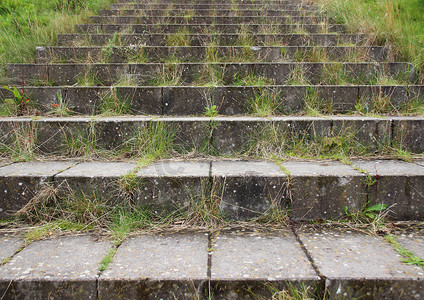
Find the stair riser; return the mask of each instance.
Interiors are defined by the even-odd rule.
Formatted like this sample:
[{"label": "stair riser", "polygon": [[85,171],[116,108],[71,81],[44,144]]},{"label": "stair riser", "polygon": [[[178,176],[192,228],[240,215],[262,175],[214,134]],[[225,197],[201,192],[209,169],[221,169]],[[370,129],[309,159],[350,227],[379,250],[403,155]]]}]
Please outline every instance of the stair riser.
[{"label": "stair riser", "polygon": [[108,10],[99,10],[99,16],[182,16],[189,14],[199,16],[272,16],[278,17],[279,16],[317,16],[316,11],[312,10],[311,11],[305,10],[280,10],[282,9],[272,10],[265,9],[257,10],[237,10],[237,11],[229,9],[195,9],[197,10],[189,9],[133,9],[112,9]]},{"label": "stair riser", "polygon": [[164,10],[177,9],[190,9],[194,10],[203,9],[231,9],[235,11],[240,10],[275,10],[279,9],[284,10],[295,10],[302,11],[317,10],[316,6],[306,5],[301,5],[289,4],[285,5],[271,4],[267,5],[245,4],[238,4],[234,5],[228,4],[162,4],[131,4],[118,3],[110,5],[112,9],[160,9]]},{"label": "stair riser", "polygon": [[378,64],[358,63],[345,63],[341,64],[327,63],[303,63],[300,70],[296,63],[271,63],[207,64],[184,63],[175,65],[157,64],[94,64],[90,65],[80,64],[37,65],[11,64],[7,66],[7,74],[13,84],[20,85],[24,82],[30,85],[37,85],[38,81],[45,85],[57,86],[64,85],[85,85],[89,82],[99,85],[119,85],[119,82],[131,82],[136,86],[169,85],[171,80],[175,86],[208,85],[213,84],[211,80],[211,74],[219,78],[218,84],[213,85],[240,85],[240,80],[249,75],[256,75],[276,85],[288,84],[294,73],[302,72],[304,80],[312,84],[339,84],[330,73],[337,72],[338,76],[343,77],[347,83],[356,85],[372,83],[378,77],[382,75],[400,78],[404,81],[414,81],[416,77],[411,65],[406,63],[382,63]]},{"label": "stair riser", "polygon": [[340,25],[322,25],[308,24],[304,25],[288,24],[247,24],[244,26],[237,24],[214,24],[212,27],[211,24],[195,24],[191,25],[183,24],[168,24],[164,25],[158,24],[80,24],[76,26],[76,31],[82,33],[102,33],[129,32],[137,34],[146,33],[177,33],[185,30],[191,33],[235,33],[240,34],[244,29],[247,34],[264,33],[272,32],[273,33],[294,33],[298,32],[315,34],[313,33],[329,33],[336,34],[345,32],[344,26]]},{"label": "stair riser", "polygon": [[[269,86],[264,88],[258,87],[146,87],[115,87],[117,98],[129,101],[129,113],[140,115],[148,114],[157,115],[177,115],[181,116],[194,115],[202,115],[205,111],[205,107],[209,105],[216,105],[218,113],[222,115],[238,115],[252,112],[250,102],[255,99],[255,95],[277,95],[276,113],[285,114],[296,114],[303,113],[307,110],[306,103],[311,90],[304,86]],[[354,111],[359,98],[364,105],[371,106],[372,101],[378,97],[387,98],[393,108],[399,110],[412,100],[418,99],[424,95],[424,86],[419,86],[313,86],[312,89],[321,101],[322,108],[332,109],[326,113],[348,113]],[[25,95],[30,98],[30,103],[37,108],[40,113],[45,114],[51,113],[54,109],[54,105],[58,105],[58,93],[62,95],[67,107],[76,114],[94,115],[102,113],[101,104],[106,96],[110,95],[111,91],[109,87],[25,87]],[[0,99],[13,98],[10,92],[0,89]]]},{"label": "stair riser", "polygon": [[49,119],[9,121],[3,119],[1,124],[1,134],[4,143],[13,147],[16,142],[17,133],[25,129],[30,130],[36,141],[35,149],[37,153],[49,155],[65,155],[76,156],[70,153],[69,143],[74,139],[87,141],[95,138],[95,148],[101,150],[108,150],[119,153],[128,151],[124,146],[141,130],[148,128],[153,125],[163,126],[176,138],[172,146],[178,151],[183,152],[195,150],[199,151],[209,144],[212,148],[208,152],[229,155],[251,151],[250,146],[252,140],[261,140],[264,133],[275,130],[285,139],[289,150],[291,143],[303,141],[307,144],[311,143],[319,145],[324,137],[340,137],[348,136],[351,141],[356,143],[371,153],[385,146],[402,144],[403,149],[416,153],[424,153],[424,137],[422,133],[423,119],[393,118],[370,119],[352,118],[328,119],[306,118],[272,118],[268,119],[254,118],[216,118],[212,121],[206,118],[176,118],[154,119],[133,117],[122,120],[118,118],[93,120],[86,118]]},{"label": "stair riser", "polygon": [[141,59],[147,63],[163,62],[167,59],[172,58],[176,58],[182,62],[203,62],[211,56],[211,51],[213,51],[213,58],[219,61],[250,61],[273,62],[295,61],[312,62],[324,58],[330,61],[338,61],[342,62],[357,61],[383,61],[386,59],[388,50],[383,47],[247,47],[197,47],[102,47],[71,47],[67,48],[49,47],[36,47],[36,64],[56,62],[67,63],[84,63],[92,61],[100,62],[119,63],[131,62]]},{"label": "stair riser", "polygon": [[178,16],[161,16],[155,17],[133,16],[93,16],[89,18],[90,23],[103,24],[179,24],[189,25],[204,24],[246,24],[250,23],[255,24],[292,24],[296,23],[309,24],[319,24],[325,21],[327,19],[320,17],[291,17],[275,16],[277,17],[269,16],[247,16],[237,17],[231,16],[227,17],[223,16],[210,17],[202,16],[194,16],[190,17]]},{"label": "stair riser", "polygon": [[[45,186],[49,184],[58,189],[59,201],[70,195],[80,197],[84,194],[96,201],[107,202],[111,205],[117,205],[130,200],[133,205],[149,208],[157,213],[170,213],[178,209],[184,211],[212,194],[216,196],[205,201],[214,201],[224,217],[233,220],[247,220],[257,217],[271,209],[279,209],[287,212],[288,216],[295,220],[314,220],[344,217],[346,206],[351,211],[358,211],[369,200],[371,205],[376,203],[397,204],[390,209],[397,220],[419,220],[424,216],[424,199],[421,195],[405,193],[411,186],[415,186],[418,192],[424,192],[424,175],[415,175],[390,173],[378,176],[379,186],[368,187],[366,183],[366,175],[355,170],[355,161],[351,167],[336,162],[324,163],[296,162],[282,163],[282,167],[296,174],[290,175],[274,171],[256,176],[253,171],[236,174],[216,169],[219,167],[246,168],[246,162],[225,162],[198,162],[194,170],[186,170],[192,166],[177,162],[172,164],[164,162],[136,172],[136,164],[118,163],[102,166],[97,163],[76,163],[54,174],[45,175],[41,165],[33,167],[37,175],[24,175],[0,176],[0,205],[2,209],[0,217],[6,217],[23,206]],[[134,171],[131,191],[124,191],[120,182],[123,176]],[[422,165],[404,163],[411,169],[422,174]],[[386,193],[400,195],[395,199],[383,198]],[[175,168],[189,175],[175,175]],[[4,166],[0,171],[7,173],[7,169],[12,166]],[[419,209],[410,210],[410,202]],[[331,172],[324,172],[326,166],[332,168]],[[269,169],[274,169],[275,165],[264,163],[269,164]],[[101,167],[106,168],[102,170],[93,169]],[[32,164],[26,164],[27,169]]]},{"label": "stair riser", "polygon": [[[364,44],[367,40],[365,36],[361,35],[353,35],[315,34],[311,35],[295,34],[283,34],[279,35],[271,34],[265,35],[249,35],[248,37],[251,41],[252,45],[259,46],[263,45],[268,46],[272,45],[293,46],[308,46],[312,45],[321,46],[332,46],[348,44]],[[106,45],[108,41],[113,39],[113,34],[92,34],[88,35],[76,34],[58,34],[58,45],[64,46],[77,44],[86,46],[91,45],[95,45],[99,46]],[[234,45],[242,46],[239,34],[219,34],[215,35],[203,34],[194,34],[186,36],[190,46],[206,46],[212,42],[220,46]],[[169,34],[152,34],[120,34],[120,41],[121,45],[165,46],[169,45],[169,38],[173,35]]]}]

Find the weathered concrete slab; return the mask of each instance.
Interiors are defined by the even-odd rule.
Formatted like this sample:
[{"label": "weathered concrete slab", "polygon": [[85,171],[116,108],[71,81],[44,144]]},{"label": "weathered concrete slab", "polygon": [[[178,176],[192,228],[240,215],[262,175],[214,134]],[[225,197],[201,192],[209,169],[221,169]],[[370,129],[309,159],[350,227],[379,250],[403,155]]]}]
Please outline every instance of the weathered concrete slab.
[{"label": "weathered concrete slab", "polygon": [[[171,33],[176,33],[186,28],[193,32],[207,32],[211,25],[209,24],[146,24],[106,24],[79,24],[75,26],[77,32],[84,33],[95,33],[100,30],[106,33],[120,32],[128,30],[137,33],[149,32],[156,33],[166,32]],[[344,25],[334,24],[326,26],[315,24],[304,24],[300,27],[302,31],[308,33],[345,33],[346,31]],[[239,33],[242,25],[239,24],[213,24],[217,32],[228,33]],[[295,24],[278,24],[268,25],[267,23],[266,27],[273,26],[273,29],[281,33],[292,33],[299,29],[299,25]],[[243,24],[244,28],[251,34],[258,32],[264,27],[264,24],[257,24],[250,23],[246,24]]]},{"label": "weathered concrete slab", "polygon": [[375,160],[371,161],[353,161],[352,165],[357,167],[367,172],[375,182],[369,189],[371,203],[382,203],[390,206],[391,217],[402,220],[421,220],[424,216],[424,167],[419,165],[400,161],[390,160]]},{"label": "weathered concrete slab", "polygon": [[424,234],[423,230],[410,229],[412,230],[407,230],[403,233],[400,234],[398,233],[394,235],[397,241],[405,248],[410,251],[416,256],[422,259],[424,259]]},{"label": "weathered concrete slab", "polygon": [[276,164],[271,162],[247,161],[212,161],[212,175],[217,195],[222,196],[220,209],[228,218],[240,220],[249,219],[260,216],[262,214],[270,213],[274,210],[286,209],[290,200],[288,196],[288,177]]},{"label": "weathered concrete slab", "polygon": [[65,195],[69,195],[69,188],[78,196],[84,195],[97,201],[107,201],[118,202],[124,197],[122,188],[119,183],[119,181],[122,177],[135,169],[136,165],[131,163],[117,162],[83,162],[72,168],[55,176],[55,183],[62,188]]},{"label": "weathered concrete slab", "polygon": [[208,233],[186,233],[182,234],[153,236],[136,236],[124,242],[119,248],[113,261],[99,279],[99,299],[121,298],[132,299],[140,298],[147,299],[169,299],[174,298],[183,299],[198,299],[199,293],[198,289],[201,283],[207,280],[208,256]]},{"label": "weathered concrete slab", "polygon": [[139,187],[136,193],[135,201],[139,204],[145,207],[154,208],[156,212],[161,213],[165,212],[168,213],[175,212],[176,209],[181,209],[182,211],[189,210],[207,196],[207,191],[209,183],[210,161],[193,161],[189,162],[179,161],[164,161],[152,164],[139,170],[137,174],[138,185]]},{"label": "weathered concrete slab", "polygon": [[[352,34],[311,34],[307,35],[301,34],[255,34],[250,37],[255,45],[262,46],[270,45],[303,46],[313,45],[318,46],[335,46],[341,44],[351,44],[364,45],[366,38],[364,35]],[[126,46],[133,45],[160,46],[168,46],[168,33],[147,33],[145,34],[123,34],[120,36],[121,44]],[[102,46],[107,44],[110,39],[113,38],[113,34],[101,33],[97,34],[58,34],[58,46],[72,46],[76,45],[83,40],[84,42],[88,41],[92,45]],[[204,46],[213,42],[218,46],[225,46],[232,45],[236,46],[239,38],[239,34],[201,34],[194,33],[187,35],[191,42],[190,46]]]},{"label": "weathered concrete slab", "polygon": [[402,263],[398,254],[382,237],[374,237],[345,229],[337,230],[328,229],[316,230],[309,228],[298,228],[298,234],[321,274],[326,277],[326,286],[331,299],[369,297],[375,299],[416,299],[421,298],[424,287],[424,273],[422,268]]},{"label": "weathered concrete slab", "polygon": [[289,172],[291,180],[291,215],[294,220],[304,220],[325,219],[338,218],[344,215],[345,206],[354,210],[359,210],[367,199],[367,190],[364,181],[365,175],[344,164],[337,162],[290,162],[283,162],[282,165]]},{"label": "weathered concrete slab", "polygon": [[53,162],[29,162],[17,163],[6,166],[0,168],[0,219],[9,216],[21,208],[38,193],[45,184],[50,183],[55,175],[75,165],[75,162],[64,162],[57,161]]},{"label": "weathered concrete slab", "polygon": [[53,299],[62,299],[66,298],[81,299],[95,299],[97,287],[96,281],[99,270],[100,262],[108,252],[111,246],[111,242],[101,241],[92,236],[69,236],[34,242],[17,254],[6,264],[0,267],[0,293],[7,299],[22,298]]},{"label": "weathered concrete slab", "polygon": [[212,258],[211,279],[213,295],[218,299],[253,299],[260,296],[267,298],[272,297],[272,292],[266,282],[281,291],[287,282],[295,286],[302,283],[306,285],[311,284],[319,279],[298,242],[291,231],[285,230],[269,233],[251,232],[237,231],[219,233],[212,239]]},{"label": "weathered concrete slab", "polygon": [[142,15],[149,16],[183,16],[189,13],[193,13],[197,16],[211,16],[215,14],[218,16],[263,16],[312,16],[310,17],[317,16],[316,11],[305,9],[300,10],[274,9],[268,9],[262,6],[261,10],[251,9],[239,9],[236,11],[230,8],[226,9],[225,8],[193,9],[176,8],[170,9],[159,9],[155,8],[151,9],[126,9],[122,6],[121,9],[103,9],[99,10],[99,16],[138,16]]},{"label": "weathered concrete slab", "polygon": [[12,257],[17,251],[23,247],[24,243],[22,239],[15,235],[6,233],[1,233],[0,236],[0,263]]},{"label": "weathered concrete slab", "polygon": [[420,117],[393,117],[393,126],[394,128],[393,135],[394,144],[407,150],[416,153],[424,153],[424,137],[422,134],[422,130],[424,122],[424,118]]}]

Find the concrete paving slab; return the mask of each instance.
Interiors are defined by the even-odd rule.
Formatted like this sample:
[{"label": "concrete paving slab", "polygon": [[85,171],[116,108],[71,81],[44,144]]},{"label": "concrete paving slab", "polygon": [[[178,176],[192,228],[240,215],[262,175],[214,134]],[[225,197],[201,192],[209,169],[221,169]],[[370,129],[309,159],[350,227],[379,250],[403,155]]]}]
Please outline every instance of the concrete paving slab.
[{"label": "concrete paving slab", "polygon": [[367,199],[367,190],[364,181],[366,176],[360,173],[349,166],[338,162],[289,161],[282,163],[282,166],[287,169],[291,177],[291,210],[293,219],[297,220],[302,219],[310,220],[336,218],[344,216],[344,209],[346,206],[350,209],[360,209]]},{"label": "concrete paving slab", "polygon": [[69,236],[34,242],[17,254],[6,264],[0,267],[0,294],[4,295],[6,299],[16,298],[51,299],[75,298],[80,299],[95,299],[97,286],[96,283],[99,265],[101,260],[108,252],[111,246],[111,242],[101,241],[92,236]]},{"label": "concrete paving slab", "polygon": [[44,185],[52,181],[53,176],[75,165],[75,162],[64,162],[57,161],[53,162],[27,162],[11,164],[0,168],[0,218],[8,217],[21,208],[39,192]]},{"label": "concrete paving slab", "polygon": [[115,299],[119,298],[132,299],[148,298],[155,299],[180,299],[184,298],[193,299],[197,297],[198,289],[201,282],[207,280],[208,256],[208,233],[186,233],[182,234],[149,236],[139,236],[128,239],[119,248],[113,261],[105,272],[101,276],[99,280],[99,299]]},{"label": "concrete paving slab", "polygon": [[242,161],[214,161],[212,164],[212,175],[217,194],[222,195],[221,206],[221,210],[228,218],[240,220],[254,218],[272,209],[286,209],[289,201],[288,192],[288,177],[274,162]]},{"label": "concrete paving slab", "polygon": [[64,188],[64,193],[70,193],[67,189],[68,187],[75,192],[76,196],[82,195],[83,192],[86,196],[91,196],[100,201],[114,201],[119,202],[120,198],[118,197],[120,193],[118,181],[122,177],[135,169],[136,165],[131,163],[117,162],[84,162],[57,175],[55,178],[56,183]]},{"label": "concrete paving slab", "polygon": [[392,212],[391,217],[402,220],[422,220],[424,217],[424,167],[416,164],[393,160],[374,160],[370,161],[360,160],[352,161],[352,165],[357,167],[365,171],[375,180],[375,184],[369,187],[370,199],[371,203],[382,203],[388,205]]},{"label": "concrete paving slab", "polygon": [[248,299],[254,295],[271,296],[264,282],[272,283],[273,286],[280,288],[287,282],[294,284],[301,282],[308,284],[320,280],[292,232],[287,230],[270,233],[249,232],[242,230],[235,230],[219,233],[212,239],[212,260],[211,277],[214,296],[218,299],[235,299],[230,296],[237,295],[237,299]]},{"label": "concrete paving slab", "polygon": [[23,245],[24,244],[22,239],[18,237],[11,234],[3,233],[1,234],[0,235],[0,263],[9,258],[13,256]]},{"label": "concrete paving slab", "polygon": [[405,248],[410,251],[416,256],[422,259],[424,259],[424,231],[422,230],[420,231],[412,229],[413,230],[408,230],[404,233],[400,234],[396,234],[395,236],[398,242]]},{"label": "concrete paving slab", "polygon": [[376,237],[357,232],[353,232],[348,229],[317,229],[304,227],[298,229],[299,236],[319,271],[326,279],[326,286],[332,299],[344,298],[348,299],[364,297],[370,297],[374,299],[420,299],[424,290],[424,272],[420,267],[408,265],[401,262],[401,256],[381,237]]},{"label": "concrete paving slab", "polygon": [[178,209],[184,210],[188,208],[195,202],[201,199],[205,196],[205,192],[209,183],[210,161],[194,161],[190,162],[178,161],[164,161],[153,164],[141,169],[137,174],[138,188],[135,194],[135,200],[139,205],[153,209],[158,213],[170,213]]}]

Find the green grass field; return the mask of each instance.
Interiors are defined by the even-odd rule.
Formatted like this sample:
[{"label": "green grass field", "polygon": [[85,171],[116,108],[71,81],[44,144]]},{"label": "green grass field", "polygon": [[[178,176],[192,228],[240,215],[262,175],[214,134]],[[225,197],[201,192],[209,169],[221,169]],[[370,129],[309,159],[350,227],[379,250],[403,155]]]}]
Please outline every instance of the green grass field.
[{"label": "green grass field", "polygon": [[315,3],[319,4],[324,12],[338,22],[346,24],[349,31],[366,33],[376,42],[383,45],[392,46],[397,53],[397,59],[413,62],[418,65],[421,70],[424,71],[424,0],[322,0],[311,0]]},{"label": "green grass field", "polygon": [[5,67],[6,63],[10,63],[25,62],[30,63],[34,61],[35,51],[35,46],[53,45],[56,40],[57,33],[73,32],[73,28],[75,24],[82,22],[90,15],[95,14],[98,9],[105,6],[114,0],[0,0],[0,82],[4,76]]}]

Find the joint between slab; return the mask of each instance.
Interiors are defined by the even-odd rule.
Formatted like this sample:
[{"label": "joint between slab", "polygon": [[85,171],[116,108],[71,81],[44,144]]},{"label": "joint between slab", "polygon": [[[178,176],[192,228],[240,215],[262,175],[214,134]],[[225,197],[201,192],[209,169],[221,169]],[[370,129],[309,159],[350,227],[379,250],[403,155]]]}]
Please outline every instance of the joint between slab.
[{"label": "joint between slab", "polygon": [[290,221],[290,225],[289,226],[295,237],[297,242],[298,242],[304,253],[318,277],[320,277],[319,283],[325,283],[327,279],[320,271],[318,267],[315,263],[312,257],[301,240],[295,228],[294,223],[291,219]]}]

